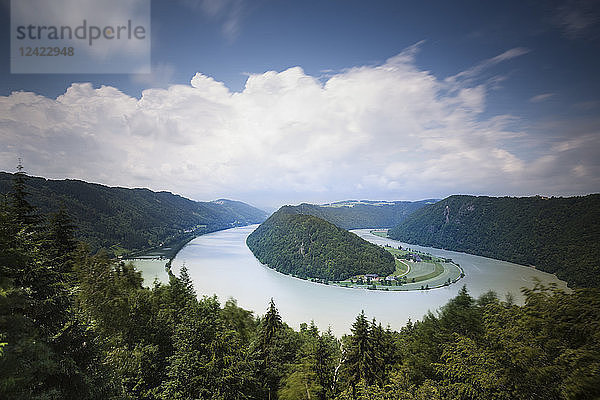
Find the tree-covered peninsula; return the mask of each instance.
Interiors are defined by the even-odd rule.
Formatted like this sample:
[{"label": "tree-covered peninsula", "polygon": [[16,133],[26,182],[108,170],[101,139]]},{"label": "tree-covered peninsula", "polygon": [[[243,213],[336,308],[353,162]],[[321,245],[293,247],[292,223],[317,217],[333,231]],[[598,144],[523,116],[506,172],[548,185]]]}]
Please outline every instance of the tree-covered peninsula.
[{"label": "tree-covered peninsula", "polygon": [[543,271],[554,273],[571,286],[584,287],[600,287],[600,193],[581,197],[547,198],[538,196],[521,198],[455,195],[417,210],[396,227],[388,231],[389,237],[409,243],[471,253],[526,265],[531,265]]},{"label": "tree-covered peninsula", "polygon": [[325,280],[340,281],[359,274],[376,274],[385,276],[394,272],[395,264],[393,256],[386,250],[324,220],[311,215],[298,214],[295,207],[284,206],[265,221],[247,238],[247,245],[261,262],[280,272],[304,278],[317,278]]}]

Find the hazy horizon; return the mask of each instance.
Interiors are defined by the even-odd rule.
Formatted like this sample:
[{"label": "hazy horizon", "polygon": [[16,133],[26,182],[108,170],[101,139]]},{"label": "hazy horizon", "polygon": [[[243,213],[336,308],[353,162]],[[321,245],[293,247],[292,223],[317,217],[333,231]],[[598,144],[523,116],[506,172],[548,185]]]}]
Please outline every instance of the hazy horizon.
[{"label": "hazy horizon", "polygon": [[[320,205],[326,205],[330,204],[354,201],[387,202],[402,202],[437,201],[442,200],[448,196],[437,198],[397,199],[360,198],[353,198],[335,199],[319,201],[300,200],[296,202],[290,202],[272,205],[268,205],[256,204],[245,199],[241,198],[230,198],[217,195],[209,198],[196,199],[187,197],[185,195],[166,189],[152,191],[159,192],[166,192],[196,201],[201,202],[208,202],[217,201],[223,199],[243,202],[267,212],[274,212],[283,206],[289,205],[296,206],[304,203]],[[479,196],[502,197],[507,195],[501,195],[493,196],[485,194],[461,193],[454,193],[449,195]],[[593,192],[589,193],[567,196],[557,196],[551,195],[547,197],[571,197],[598,194],[598,192]],[[124,186],[119,186],[105,185],[111,187],[120,187],[128,189],[149,189],[145,187],[135,186],[130,187]],[[48,178],[41,176],[33,176],[24,171],[28,176],[53,180],[64,180],[59,178]],[[88,183],[104,185],[105,184],[97,182],[90,182],[75,178],[63,178],[65,179],[80,180]],[[508,196],[511,197],[522,197],[543,196],[538,194],[523,196]],[[17,171],[0,171],[0,172],[13,173]]]}]

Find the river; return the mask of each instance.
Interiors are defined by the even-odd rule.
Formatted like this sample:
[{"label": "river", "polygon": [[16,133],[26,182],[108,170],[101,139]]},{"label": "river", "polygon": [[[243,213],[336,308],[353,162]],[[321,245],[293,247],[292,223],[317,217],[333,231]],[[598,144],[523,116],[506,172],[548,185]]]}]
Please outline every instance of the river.
[{"label": "river", "polygon": [[270,298],[273,298],[283,320],[295,329],[299,328],[300,323],[313,321],[322,330],[330,329],[337,337],[350,332],[351,324],[363,309],[369,319],[374,318],[385,326],[398,330],[410,319],[418,320],[429,311],[434,312],[455,296],[464,284],[474,297],[491,290],[496,291],[502,299],[509,291],[518,303],[523,301],[521,287],[532,287],[536,278],[546,284],[553,282],[566,290],[566,284],[552,275],[530,268],[507,262],[461,253],[406,244],[373,235],[366,229],[352,231],[373,243],[407,247],[447,258],[451,258],[464,269],[466,276],[457,283],[446,287],[425,291],[391,292],[344,288],[314,283],[284,275],[262,265],[245,245],[246,238],[258,225],[252,225],[207,234],[194,239],[181,250],[173,261],[172,268],[177,275],[184,262],[199,296],[216,294],[222,303],[231,297],[235,298],[240,306],[261,315],[266,311]]}]

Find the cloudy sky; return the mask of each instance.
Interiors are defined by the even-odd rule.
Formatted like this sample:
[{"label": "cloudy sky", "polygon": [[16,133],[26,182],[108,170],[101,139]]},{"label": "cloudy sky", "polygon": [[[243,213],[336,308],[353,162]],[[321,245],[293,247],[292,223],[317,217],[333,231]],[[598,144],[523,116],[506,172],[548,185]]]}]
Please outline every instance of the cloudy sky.
[{"label": "cloudy sky", "polygon": [[301,202],[326,202],[347,199],[407,200],[444,197],[453,194],[519,195],[576,195],[600,192],[600,5],[598,1],[420,1],[315,1],[173,0],[151,1],[152,74],[10,74],[10,3],[2,0],[0,59],[0,170],[12,171],[21,157],[28,174],[56,179],[73,178],[115,186],[138,187],[171,191],[199,201],[224,197],[241,200],[268,209]]}]

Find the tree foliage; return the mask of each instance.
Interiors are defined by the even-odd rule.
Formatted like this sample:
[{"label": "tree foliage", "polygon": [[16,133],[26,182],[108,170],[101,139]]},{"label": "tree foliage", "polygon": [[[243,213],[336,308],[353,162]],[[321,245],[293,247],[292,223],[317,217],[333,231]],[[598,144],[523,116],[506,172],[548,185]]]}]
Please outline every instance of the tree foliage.
[{"label": "tree foliage", "polygon": [[59,234],[68,241],[68,231],[48,230],[39,223],[34,207],[29,204],[24,187],[26,177],[19,173],[15,179],[12,201],[0,210],[0,340],[3,344],[0,359],[0,399],[37,399],[62,398],[100,399],[110,397],[112,385],[101,361],[101,350],[95,337],[81,320],[75,307],[67,268],[71,255],[68,251],[59,262],[55,257]]}]

